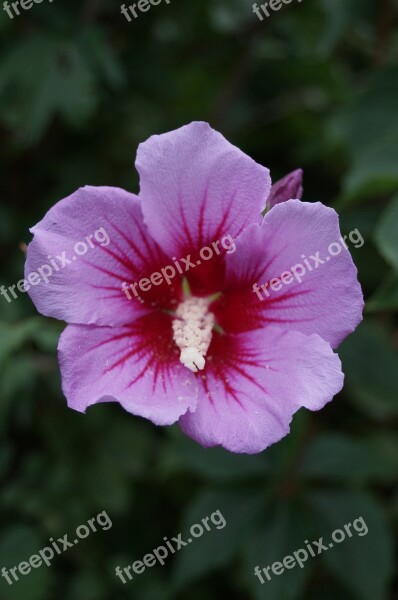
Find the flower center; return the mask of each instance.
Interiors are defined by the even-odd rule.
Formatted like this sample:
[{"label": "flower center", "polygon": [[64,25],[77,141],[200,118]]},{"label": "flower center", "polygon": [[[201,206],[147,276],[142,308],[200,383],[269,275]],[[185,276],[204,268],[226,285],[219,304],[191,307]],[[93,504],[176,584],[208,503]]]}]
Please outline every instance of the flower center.
[{"label": "flower center", "polygon": [[212,331],[214,324],[214,315],[208,310],[209,304],[209,300],[204,298],[191,297],[180,303],[176,311],[176,318],[173,322],[173,339],[181,351],[180,358],[180,362],[186,367],[194,372],[204,369],[205,363],[205,357],[209,347],[212,337]]}]

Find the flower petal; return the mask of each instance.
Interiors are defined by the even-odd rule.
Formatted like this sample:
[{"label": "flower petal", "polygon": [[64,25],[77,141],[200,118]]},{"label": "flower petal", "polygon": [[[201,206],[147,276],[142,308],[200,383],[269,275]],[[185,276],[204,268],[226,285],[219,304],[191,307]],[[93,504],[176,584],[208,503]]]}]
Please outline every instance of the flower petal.
[{"label": "flower petal", "polygon": [[269,171],[255,162],[204,122],[194,122],[175,131],[150,138],[139,146],[136,165],[140,175],[140,195],[143,200],[143,209],[145,221],[152,236],[169,256],[182,257],[220,239],[224,235],[235,237],[251,223],[259,222],[271,185]]},{"label": "flower petal", "polygon": [[189,409],[195,410],[198,388],[194,375],[179,363],[179,351],[172,340],[171,316],[157,312],[138,319],[129,327],[102,327],[75,325],[68,326],[61,336],[59,344],[59,355],[63,384],[63,390],[70,407],[80,412],[85,412],[86,408],[96,403],[108,401],[118,402],[128,411],[136,415],[150,419],[157,425],[170,425]]},{"label": "flower petal", "polygon": [[[119,188],[85,186],[51,208],[42,221],[33,228],[34,238],[29,246],[25,270],[26,280],[32,272],[38,272],[45,265],[44,273],[52,272],[45,282],[42,276],[39,284],[30,286],[29,293],[37,308],[42,314],[72,323],[106,325],[121,325],[129,323],[139,316],[147,313],[153,305],[168,307],[178,298],[180,286],[177,279],[173,283],[174,288],[164,284],[145,293],[135,287],[136,295],[129,291],[130,299],[122,289],[122,283],[131,284],[159,270],[163,265],[168,264],[169,260],[149,235],[143,221],[140,201],[137,197]],[[62,267],[62,258],[69,262]]]},{"label": "flower petal", "polygon": [[[357,279],[357,271],[350,254],[341,238],[337,212],[319,203],[312,204],[291,200],[277,205],[266,215],[262,226],[252,225],[236,240],[237,252],[226,257],[226,293],[212,308],[220,325],[228,332],[241,332],[271,324],[280,324],[289,329],[308,334],[316,333],[336,348],[346,336],[353,331],[362,319],[363,299],[361,288]],[[284,275],[299,265],[298,277]],[[253,290],[253,283],[267,286],[256,294]],[[272,283],[273,279],[281,279],[281,275],[286,278],[280,283]],[[319,258],[324,264],[318,263]]]},{"label": "flower petal", "polygon": [[205,447],[220,445],[231,451],[250,454],[260,452],[286,435],[293,415],[301,406],[313,410],[319,410],[341,390],[344,377],[342,373],[340,360],[328,344],[317,335],[307,336],[297,332],[284,331],[272,325],[264,329],[233,335],[215,335],[209,351],[205,374],[202,379],[197,408],[194,413],[188,412],[179,420],[182,430]]},{"label": "flower petal", "polygon": [[267,203],[267,207],[271,208],[277,204],[292,199],[297,199],[301,200],[303,192],[302,181],[303,177],[303,173],[302,169],[297,169],[272,185],[271,191]]}]

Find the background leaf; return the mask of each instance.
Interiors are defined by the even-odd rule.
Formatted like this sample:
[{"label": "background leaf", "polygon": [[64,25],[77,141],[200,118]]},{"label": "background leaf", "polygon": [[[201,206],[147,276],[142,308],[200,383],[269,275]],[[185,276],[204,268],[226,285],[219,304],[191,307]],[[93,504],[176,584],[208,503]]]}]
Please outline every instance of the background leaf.
[{"label": "background leaf", "polygon": [[[361,493],[352,491],[330,490],[311,492],[310,503],[314,512],[314,519],[319,521],[325,535],[325,543],[334,546],[322,552],[322,559],[335,575],[350,589],[358,599],[368,600],[386,597],[388,586],[393,574],[393,540],[380,508],[371,497]],[[337,528],[344,532],[346,539],[339,543],[330,541],[332,534]],[[343,527],[350,523],[354,523],[351,529],[352,537],[350,537]],[[355,521],[362,517],[366,526],[360,521],[355,526]],[[364,572],[363,564],[372,565]],[[343,537],[338,534],[338,540]]]}]

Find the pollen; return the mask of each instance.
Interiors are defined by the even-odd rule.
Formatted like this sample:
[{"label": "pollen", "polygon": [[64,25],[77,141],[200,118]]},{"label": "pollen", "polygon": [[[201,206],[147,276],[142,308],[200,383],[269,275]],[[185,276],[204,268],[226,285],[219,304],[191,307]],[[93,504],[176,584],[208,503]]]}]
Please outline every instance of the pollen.
[{"label": "pollen", "polygon": [[176,344],[181,351],[180,360],[182,364],[193,372],[204,369],[205,365],[205,359],[212,337],[212,331],[214,324],[214,316],[208,309],[209,305],[209,301],[203,298],[191,297],[180,303],[176,311],[176,318],[173,322],[173,337]]}]

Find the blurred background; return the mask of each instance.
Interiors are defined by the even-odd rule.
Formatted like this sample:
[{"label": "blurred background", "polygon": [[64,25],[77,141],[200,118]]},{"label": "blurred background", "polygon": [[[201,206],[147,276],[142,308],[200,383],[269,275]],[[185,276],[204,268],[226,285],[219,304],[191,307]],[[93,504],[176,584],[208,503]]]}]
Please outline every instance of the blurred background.
[{"label": "blurred background", "polygon": [[[61,537],[105,509],[114,524],[109,531],[99,531],[58,557],[51,568],[41,567],[11,586],[0,578],[1,600],[101,600],[133,598],[137,600],[336,600],[390,600],[398,597],[395,561],[398,520],[398,57],[397,1],[391,0],[296,0],[260,23],[249,0],[199,0],[162,2],[129,24],[115,0],[45,0],[11,20],[0,6],[0,203],[1,284],[7,287],[23,278],[24,248],[31,238],[29,230],[54,203],[84,184],[120,186],[138,192],[134,161],[137,145],[152,134],[168,131],[196,119],[207,120],[251,157],[270,168],[274,181],[296,167],[304,168],[304,200],[323,202],[339,211],[343,234],[358,228],[366,243],[352,252],[367,301],[364,323],[339,349],[347,379],[344,391],[319,414],[300,411],[294,418],[291,435],[259,456],[237,456],[220,449],[205,450],[182,436],[177,427],[157,428],[111,404],[92,407],[85,416],[69,410],[62,395],[56,353],[57,341],[64,324],[39,316],[26,293],[10,304],[0,296],[0,567],[13,567],[46,545],[50,537]],[[124,587],[114,574],[114,566],[131,564],[162,543],[163,536],[175,536],[219,508],[228,526],[205,534],[162,566],[148,569]],[[316,540],[362,515],[369,528],[367,536],[353,538],[262,586],[253,573],[254,565],[267,566],[302,547],[304,540]]]}]

